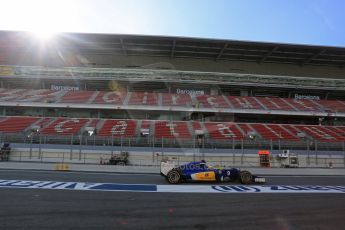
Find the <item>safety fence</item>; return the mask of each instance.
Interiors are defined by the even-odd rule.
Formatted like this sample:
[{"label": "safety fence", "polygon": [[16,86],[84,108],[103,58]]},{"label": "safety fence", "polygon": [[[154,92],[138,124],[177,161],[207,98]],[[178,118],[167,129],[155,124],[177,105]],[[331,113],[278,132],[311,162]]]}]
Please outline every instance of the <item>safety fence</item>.
[{"label": "safety fence", "polygon": [[188,140],[159,138],[161,139],[149,138],[106,137],[75,135],[62,136],[36,135],[28,136],[21,134],[10,134],[0,133],[0,143],[10,143],[12,150],[9,160],[18,161],[61,162],[92,164],[106,163],[113,154],[118,154],[125,151],[129,153],[129,164],[148,165],[158,165],[160,161],[165,157],[171,158],[181,163],[191,161],[205,159],[216,165],[251,166],[254,167],[259,166],[259,161],[258,150],[267,150],[271,152],[270,160],[270,166],[275,167],[279,167],[281,162],[277,155],[287,150],[299,156],[299,167],[324,167],[328,166],[337,167],[345,167],[345,148],[344,142],[319,142],[315,140],[303,140],[299,142],[256,140],[250,140],[246,139],[240,140],[231,139],[227,140],[197,139]]},{"label": "safety fence", "polygon": [[235,150],[254,149],[281,150],[285,149],[311,151],[345,151],[345,142],[334,142],[336,141],[323,142],[313,139],[302,139],[298,141],[272,140],[258,139],[251,139],[247,138],[243,139],[228,139],[218,140],[206,138],[202,138],[202,139],[195,137],[191,139],[167,138],[141,137],[130,138],[125,136],[108,136],[104,137],[95,135],[91,136],[85,135],[44,135],[42,134],[26,135],[19,133],[0,133],[0,142],[16,143],[31,144],[55,144],[87,146],[103,146],[140,147],[147,147],[156,149],[161,148],[206,149],[231,149]]}]

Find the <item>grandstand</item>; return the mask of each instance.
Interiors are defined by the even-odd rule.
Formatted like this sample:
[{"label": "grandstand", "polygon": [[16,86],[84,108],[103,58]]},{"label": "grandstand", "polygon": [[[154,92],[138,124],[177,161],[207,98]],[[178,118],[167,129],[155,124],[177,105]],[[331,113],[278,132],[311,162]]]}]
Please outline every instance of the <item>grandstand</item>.
[{"label": "grandstand", "polygon": [[241,41],[172,37],[99,34],[60,34],[48,43],[44,44],[24,32],[0,31],[0,105],[1,117],[0,122],[1,142],[10,142],[22,148],[28,148],[32,158],[33,146],[39,145],[39,152],[43,147],[70,148],[72,154],[75,149],[91,150],[95,148],[114,151],[118,146],[130,151],[158,152],[180,151],[202,153],[214,153],[216,148],[225,153],[246,155],[261,149],[268,149],[275,153],[285,149],[292,149],[302,154],[314,156],[337,156],[345,166],[345,48]]}]

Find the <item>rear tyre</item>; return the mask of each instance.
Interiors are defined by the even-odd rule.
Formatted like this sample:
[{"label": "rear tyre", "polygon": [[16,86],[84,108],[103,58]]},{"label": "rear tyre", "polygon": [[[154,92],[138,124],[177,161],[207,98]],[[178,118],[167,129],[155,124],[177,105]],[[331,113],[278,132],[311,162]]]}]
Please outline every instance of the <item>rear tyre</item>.
[{"label": "rear tyre", "polygon": [[176,170],[170,170],[172,171],[168,172],[167,177],[168,182],[171,184],[176,184],[180,182],[181,178],[181,174]]},{"label": "rear tyre", "polygon": [[251,184],[252,182],[252,176],[250,172],[248,171],[241,171],[240,174],[240,180],[242,184]]}]

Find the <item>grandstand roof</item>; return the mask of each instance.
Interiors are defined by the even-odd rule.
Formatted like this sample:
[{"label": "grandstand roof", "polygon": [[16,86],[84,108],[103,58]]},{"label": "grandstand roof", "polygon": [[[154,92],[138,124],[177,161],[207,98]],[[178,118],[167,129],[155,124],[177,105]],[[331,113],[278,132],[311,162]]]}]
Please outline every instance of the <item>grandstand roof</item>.
[{"label": "grandstand roof", "polygon": [[[101,34],[79,33],[64,33],[58,35],[57,39],[60,49],[67,50],[84,54],[95,54],[133,56],[151,56],[177,58],[210,59],[216,61],[222,60],[231,61],[238,61],[262,63],[276,63],[302,65],[320,65],[344,68],[345,64],[345,47],[339,47],[308,45],[290,44],[232,40],[209,39],[161,36],[128,35],[120,34]],[[23,36],[23,32],[0,31],[0,50],[6,48],[17,49],[25,47],[28,37]]]}]

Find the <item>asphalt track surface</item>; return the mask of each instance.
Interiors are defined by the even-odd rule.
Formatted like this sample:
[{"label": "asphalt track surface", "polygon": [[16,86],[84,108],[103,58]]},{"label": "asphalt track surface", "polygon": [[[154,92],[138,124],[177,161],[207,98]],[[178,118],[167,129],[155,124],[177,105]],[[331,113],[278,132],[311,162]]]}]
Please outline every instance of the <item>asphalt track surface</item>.
[{"label": "asphalt track surface", "polygon": [[[210,194],[172,193],[120,192],[85,191],[0,188],[0,229],[159,229],[316,229],[345,229],[345,194],[251,194]],[[144,184],[166,184],[165,180],[158,175],[148,174],[81,173],[73,172],[35,171],[13,170],[0,170],[0,179],[9,180],[27,180],[81,182]],[[287,176],[267,176],[267,184],[272,185],[345,185],[345,176],[315,176],[311,177]]]}]

